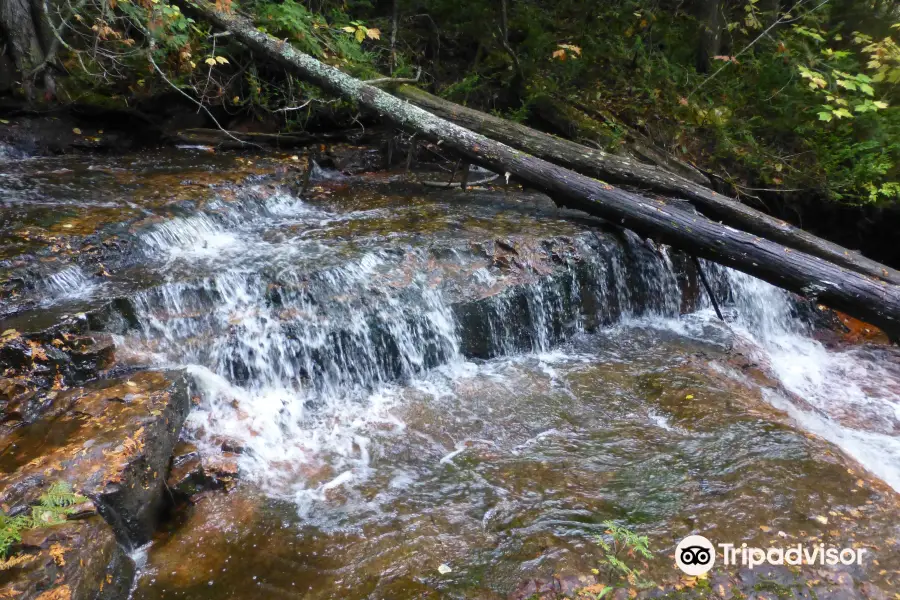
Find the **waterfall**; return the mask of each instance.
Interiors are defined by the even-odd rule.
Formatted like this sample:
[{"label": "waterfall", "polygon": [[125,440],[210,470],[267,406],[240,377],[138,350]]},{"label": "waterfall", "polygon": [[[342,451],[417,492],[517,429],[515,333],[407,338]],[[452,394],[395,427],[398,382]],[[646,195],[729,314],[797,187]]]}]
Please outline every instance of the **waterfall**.
[{"label": "waterfall", "polygon": [[363,477],[368,468],[368,441],[372,427],[402,428],[387,410],[397,396],[386,391],[424,379],[436,368],[462,368],[470,360],[550,350],[566,340],[623,318],[651,314],[675,319],[683,303],[679,276],[670,256],[633,235],[585,234],[575,239],[543,240],[530,262],[501,263],[464,243],[410,245],[384,242],[369,248],[329,240],[314,242],[304,236],[349,219],[377,219],[381,210],[341,214],[315,209],[284,192],[265,195],[252,190],[236,203],[211,202],[202,212],[154,224],[141,237],[148,256],[168,262],[169,281],[137,293],[129,300],[139,327],[128,343],[153,356],[159,365],[188,365],[203,390],[201,404],[192,411],[189,423],[199,443],[210,453],[219,453],[223,439],[242,450],[239,463],[246,476],[277,496],[320,495],[326,482],[311,487],[307,475],[326,464],[336,477]]},{"label": "waterfall", "polygon": [[830,349],[812,337],[809,325],[796,316],[792,296],[783,290],[740,272],[717,268],[718,284],[724,283],[734,314],[732,325],[736,332],[752,343],[759,353],[759,357],[789,393],[785,395],[776,390],[766,390],[767,399],[778,408],[783,409],[804,428],[834,443],[896,489],[900,490],[900,373],[900,367],[890,349],[865,347]]},{"label": "waterfall", "polygon": [[[368,476],[372,431],[403,431],[390,409],[404,386],[422,385],[436,369],[465,372],[471,362],[553,350],[568,340],[617,323],[624,327],[656,324],[686,332],[686,322],[710,323],[713,317],[685,258],[630,234],[590,233],[543,244],[528,264],[515,254],[504,258],[457,240],[411,244],[390,235],[370,244],[326,236],[331,227],[389,216],[380,208],[338,213],[314,208],[285,192],[252,188],[235,202],[212,201],[202,212],[157,223],[141,236],[147,255],[168,263],[169,281],[137,293],[130,301],[140,330],[130,341],[164,365],[188,365],[204,392],[190,419],[191,430],[206,453],[220,453],[223,444],[239,448],[242,473],[272,494],[308,503],[343,482]],[[869,349],[831,351],[811,337],[807,325],[797,318],[791,295],[752,277],[707,263],[709,274],[729,316],[732,332],[746,340],[784,387],[766,391],[767,397],[804,427],[836,443],[891,484],[900,488],[900,445],[894,435],[900,415],[898,396],[885,381],[900,381],[892,362],[875,360]],[[679,315],[700,308],[690,317]]]}]

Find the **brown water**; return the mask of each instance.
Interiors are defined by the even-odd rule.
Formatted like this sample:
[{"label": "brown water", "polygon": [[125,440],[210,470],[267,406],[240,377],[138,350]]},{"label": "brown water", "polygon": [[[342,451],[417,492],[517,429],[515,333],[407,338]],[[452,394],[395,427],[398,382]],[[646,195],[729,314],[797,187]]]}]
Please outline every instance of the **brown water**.
[{"label": "brown water", "polygon": [[[881,565],[855,573],[860,579],[891,580],[898,563],[897,497],[887,486],[871,480],[832,446],[791,426],[785,414],[772,408],[733,366],[720,347],[647,327],[628,327],[578,341],[559,352],[463,366],[452,376],[437,375],[415,388],[396,388],[388,392],[397,399],[372,429],[368,470],[314,498],[272,500],[245,484],[230,494],[206,499],[187,511],[172,532],[149,548],[135,598],[235,598],[268,597],[340,598],[505,597],[529,577],[588,575],[602,553],[593,538],[604,531],[602,522],[611,518],[649,536],[656,557],[651,561],[650,577],[661,583],[679,579],[669,557],[679,539],[697,530],[714,540],[764,547],[800,542],[869,547]],[[336,475],[325,466],[317,478],[327,482]],[[452,569],[445,575],[437,570],[443,563]]]}]

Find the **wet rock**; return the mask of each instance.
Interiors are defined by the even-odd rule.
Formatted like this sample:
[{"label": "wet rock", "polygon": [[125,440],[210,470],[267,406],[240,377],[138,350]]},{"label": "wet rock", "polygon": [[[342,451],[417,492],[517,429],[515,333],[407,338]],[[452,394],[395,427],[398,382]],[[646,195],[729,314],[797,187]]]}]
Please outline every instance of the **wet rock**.
[{"label": "wet rock", "polygon": [[122,544],[132,547],[146,542],[155,528],[159,513],[168,497],[163,490],[171,456],[189,407],[188,381],[183,371],[158,372],[148,371],[122,379],[105,381],[59,393],[43,416],[34,422],[10,431],[0,438],[0,445],[8,449],[0,460],[0,466],[6,474],[0,477],[0,502],[19,512],[32,503],[55,481],[66,481],[78,492],[92,499],[105,519],[109,522]]},{"label": "wet rock", "polygon": [[889,600],[888,594],[870,582],[863,582],[860,587],[863,597],[867,600]]},{"label": "wet rock", "polygon": [[118,544],[112,531],[102,518],[95,516],[85,520],[72,521],[59,525],[26,531],[18,548],[0,572],[0,597],[21,600],[111,600],[127,597],[134,574],[134,564]]},{"label": "wet rock", "polygon": [[167,487],[174,495],[184,498],[188,498],[203,490],[207,483],[202,464],[200,452],[195,445],[183,441],[178,443],[173,451],[171,467],[167,479]]}]

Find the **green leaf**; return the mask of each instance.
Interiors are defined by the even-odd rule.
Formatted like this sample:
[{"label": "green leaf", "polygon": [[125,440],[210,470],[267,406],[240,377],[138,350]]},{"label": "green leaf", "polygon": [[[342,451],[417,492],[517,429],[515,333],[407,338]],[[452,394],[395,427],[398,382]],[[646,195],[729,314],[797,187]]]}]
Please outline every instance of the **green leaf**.
[{"label": "green leaf", "polygon": [[832,113],[839,118],[851,118],[854,116],[845,108],[839,108]]},{"label": "green leaf", "polygon": [[860,84],[859,85],[859,90],[866,94],[870,96],[874,96],[874,90],[872,86],[867,83],[862,83]]},{"label": "green leaf", "polygon": [[833,117],[831,112],[827,111],[823,111],[818,113],[819,120],[823,121],[828,122],[832,121]]}]

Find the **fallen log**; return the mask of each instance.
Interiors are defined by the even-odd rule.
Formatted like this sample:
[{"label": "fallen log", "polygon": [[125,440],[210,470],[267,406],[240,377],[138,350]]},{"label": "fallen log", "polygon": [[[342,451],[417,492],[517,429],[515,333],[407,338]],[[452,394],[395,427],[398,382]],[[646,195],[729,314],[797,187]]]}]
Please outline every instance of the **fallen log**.
[{"label": "fallen log", "polygon": [[687,199],[705,216],[803,252],[822,258],[851,270],[900,285],[900,272],[861,255],[715,192],[691,180],[660,168],[631,159],[614,155],[544,133],[516,123],[441,99],[411,85],[399,85],[391,88],[392,92],[434,114],[461,126],[553,163],[610,183],[630,185],[666,195],[679,195]]},{"label": "fallen log", "polygon": [[702,186],[708,187],[712,184],[708,177],[696,168],[657,148],[648,137],[620,122],[607,113],[602,114],[602,120],[597,120],[587,114],[580,108],[548,95],[541,95],[532,101],[532,111],[543,121],[547,123],[564,138],[589,147],[593,147],[601,150],[610,147],[611,143],[621,144],[628,154],[648,164],[677,175]]},{"label": "fallen log", "polygon": [[547,193],[559,205],[582,210],[687,252],[739,270],[842,311],[879,327],[900,340],[900,287],[866,276],[755,235],[734,229],[654,200],[633,194],[527,154],[464,128],[344,73],[257,29],[251,21],[235,14],[219,12],[206,0],[190,0],[192,5],[205,20],[227,31],[249,48],[303,79],[378,113],[398,126],[443,144],[476,163],[498,172],[510,174]]}]

